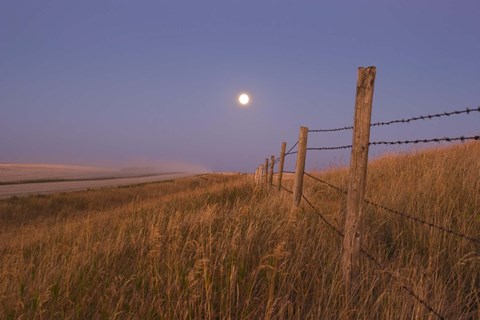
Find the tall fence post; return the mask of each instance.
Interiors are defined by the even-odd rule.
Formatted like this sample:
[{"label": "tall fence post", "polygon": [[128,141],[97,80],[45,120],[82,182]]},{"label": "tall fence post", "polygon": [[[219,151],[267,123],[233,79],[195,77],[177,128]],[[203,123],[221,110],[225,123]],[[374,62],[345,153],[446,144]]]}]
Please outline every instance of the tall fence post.
[{"label": "tall fence post", "polygon": [[369,143],[372,105],[376,72],[376,68],[372,66],[365,68],[362,67],[358,69],[358,77],[356,89],[355,110],[352,149],[349,176],[345,228],[344,226],[343,252],[341,262],[343,275],[346,287],[347,304],[356,298],[359,286],[360,258],[363,223],[363,205],[365,192],[367,172]]},{"label": "tall fence post", "polygon": [[268,158],[265,159],[264,172],[265,176],[264,177],[264,181],[265,185],[268,185],[268,171],[269,165],[268,167],[269,162]]},{"label": "tall fence post", "polygon": [[299,141],[298,146],[296,167],[295,174],[293,192],[293,199],[294,205],[298,207],[300,204],[302,195],[303,181],[305,167],[306,153],[307,144],[308,128],[306,127],[300,127],[299,134]]},{"label": "tall fence post", "polygon": [[273,155],[271,155],[270,164],[270,169],[269,182],[269,186],[272,186],[273,180],[274,169],[275,161],[275,156]]},{"label": "tall fence post", "polygon": [[257,184],[258,185],[262,184],[261,183],[263,171],[262,170],[262,166],[264,165],[260,164],[258,168]]},{"label": "tall fence post", "polygon": [[278,184],[277,188],[279,192],[280,191],[282,186],[282,181],[284,164],[286,149],[286,142],[282,142],[279,165],[278,174]]}]

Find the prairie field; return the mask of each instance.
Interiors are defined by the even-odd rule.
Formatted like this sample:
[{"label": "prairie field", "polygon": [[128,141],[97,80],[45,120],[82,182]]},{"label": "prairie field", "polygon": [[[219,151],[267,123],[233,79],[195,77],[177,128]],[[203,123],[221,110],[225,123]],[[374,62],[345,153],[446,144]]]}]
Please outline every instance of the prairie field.
[{"label": "prairie field", "polygon": [[[381,264],[382,269],[363,257],[358,299],[346,306],[340,265],[341,239],[321,218],[318,213],[303,202],[300,208],[293,207],[290,193],[254,184],[252,175],[231,175],[210,174],[188,178],[115,188],[0,200],[0,319],[426,319],[435,319],[435,315],[403,289],[408,288],[446,319],[480,319],[480,244],[369,205],[365,205],[364,248]],[[467,143],[449,147],[385,156],[370,162],[366,198],[371,201],[476,239],[480,238],[480,143]],[[327,220],[341,231],[345,214],[345,194],[305,176],[304,194]],[[348,170],[340,168],[314,173],[317,177],[343,189],[347,186]],[[284,186],[291,190],[292,177],[286,176]]]}]

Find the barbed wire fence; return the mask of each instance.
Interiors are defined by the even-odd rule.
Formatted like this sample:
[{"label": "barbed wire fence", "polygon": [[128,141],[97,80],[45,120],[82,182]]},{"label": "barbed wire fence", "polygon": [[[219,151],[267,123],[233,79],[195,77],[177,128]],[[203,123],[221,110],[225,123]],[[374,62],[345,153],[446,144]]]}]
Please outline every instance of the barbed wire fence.
[{"label": "barbed wire fence", "polygon": [[[369,125],[371,127],[382,126],[386,126],[394,124],[403,123],[407,123],[419,120],[430,120],[436,118],[448,117],[448,116],[464,114],[468,114],[476,112],[480,112],[480,107],[476,108],[466,108],[461,110],[457,110],[453,111],[434,114],[424,115],[413,117],[405,119],[399,119],[383,122],[377,122]],[[335,132],[349,130],[353,130],[354,126],[346,126],[344,127],[335,128],[329,129],[313,129],[309,130],[309,133],[331,132]]]},{"label": "barbed wire fence", "polygon": [[[366,172],[368,164],[368,150],[369,146],[388,145],[398,145],[463,142],[480,140],[480,135],[426,138],[411,140],[381,141],[369,141],[369,132],[371,127],[405,124],[421,120],[430,120],[461,115],[469,116],[480,112],[480,108],[468,108],[446,112],[423,115],[374,123],[370,123],[372,98],[373,98],[373,85],[375,77],[375,67],[359,68],[359,79],[357,85],[357,95],[354,124],[355,125],[328,129],[309,129],[301,126],[299,139],[287,152],[283,153],[276,159],[273,155],[270,167],[271,179],[264,179],[266,185],[274,186],[283,191],[293,195],[293,203],[298,206],[301,199],[317,214],[324,223],[342,239],[343,245],[342,261],[346,255],[357,259],[360,254],[370,261],[391,280],[399,285],[402,290],[422,305],[431,313],[441,320],[445,318],[439,310],[431,305],[426,299],[402,282],[393,272],[387,270],[361,243],[357,253],[348,247],[349,240],[354,241],[363,230],[349,226],[349,219],[358,218],[358,212],[348,212],[343,232],[326,219],[324,214],[303,194],[303,177],[307,177],[313,181],[327,186],[343,194],[346,198],[347,203],[353,203],[352,207],[359,209],[363,205],[371,206],[381,210],[387,214],[393,214],[413,222],[445,233],[476,245],[480,245],[480,239],[429,221],[401,210],[393,209],[365,198],[364,193],[366,181]],[[307,151],[322,151],[339,150],[352,149],[352,162],[350,168],[349,186],[346,190],[298,168],[304,168]],[[336,132],[354,130],[353,141],[351,145],[307,147],[307,133],[319,133]],[[348,271],[342,270],[347,290],[347,296],[354,294],[357,283],[349,277]],[[290,155],[297,155],[297,163],[295,171],[282,170],[285,158]],[[282,173],[294,174],[294,183],[293,190],[289,190],[282,185]],[[264,174],[269,174],[267,170],[260,171],[257,169],[255,176],[255,182],[260,183]],[[274,172],[274,166],[280,162],[282,167],[278,172]],[[278,185],[272,182],[274,173],[278,175]],[[356,176],[351,173],[356,172]]]}]

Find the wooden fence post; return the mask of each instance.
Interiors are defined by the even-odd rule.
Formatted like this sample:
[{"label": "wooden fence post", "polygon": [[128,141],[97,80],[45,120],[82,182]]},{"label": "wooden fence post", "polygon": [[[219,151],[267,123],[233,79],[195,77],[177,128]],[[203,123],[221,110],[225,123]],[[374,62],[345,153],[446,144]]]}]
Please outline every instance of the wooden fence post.
[{"label": "wooden fence post", "polygon": [[306,127],[300,127],[299,136],[299,141],[298,146],[296,167],[295,174],[293,192],[293,199],[294,205],[298,207],[300,205],[302,194],[303,180],[305,167],[306,155],[308,128]]},{"label": "wooden fence post", "polygon": [[267,157],[265,160],[265,164],[264,171],[265,175],[264,179],[265,185],[268,185],[268,167],[269,161]]},{"label": "wooden fence post", "polygon": [[284,164],[286,149],[286,142],[282,142],[282,146],[281,149],[279,166],[278,173],[278,184],[277,188],[279,192],[280,191],[282,186],[282,181]]},{"label": "wooden fence post", "polygon": [[271,155],[270,164],[270,169],[269,182],[269,186],[272,186],[273,180],[274,168],[275,160],[275,156],[273,155]]},{"label": "wooden fence post", "polygon": [[343,253],[341,259],[342,271],[346,287],[347,304],[351,303],[355,298],[357,294],[359,286],[360,258],[363,221],[363,205],[365,192],[367,172],[370,129],[372,105],[376,69],[374,66],[365,68],[362,67],[358,69],[358,77],[356,91],[355,110],[352,149],[349,176],[346,215],[343,244]]},{"label": "wooden fence post", "polygon": [[261,185],[264,177],[264,164],[261,164],[260,167],[259,181],[259,185]]},{"label": "wooden fence post", "polygon": [[259,179],[258,184],[261,185],[264,178],[264,164],[260,164],[259,169]]}]

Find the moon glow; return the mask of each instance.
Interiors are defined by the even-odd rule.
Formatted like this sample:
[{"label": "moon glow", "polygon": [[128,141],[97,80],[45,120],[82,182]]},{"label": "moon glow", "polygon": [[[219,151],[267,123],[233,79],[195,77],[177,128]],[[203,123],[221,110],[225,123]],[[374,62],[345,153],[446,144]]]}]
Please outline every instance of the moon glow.
[{"label": "moon glow", "polygon": [[250,99],[250,98],[247,94],[243,93],[244,94],[241,94],[238,98],[239,103],[244,106],[245,106],[249,103]]}]

